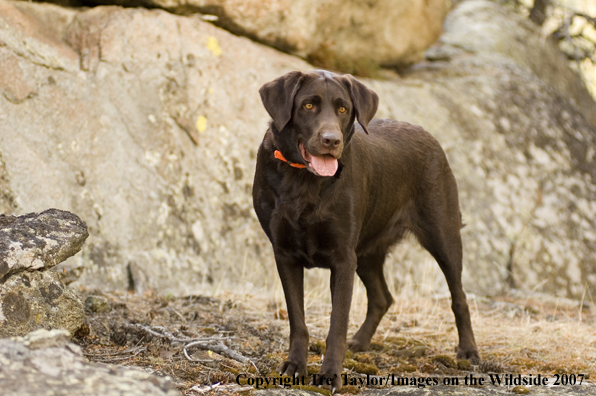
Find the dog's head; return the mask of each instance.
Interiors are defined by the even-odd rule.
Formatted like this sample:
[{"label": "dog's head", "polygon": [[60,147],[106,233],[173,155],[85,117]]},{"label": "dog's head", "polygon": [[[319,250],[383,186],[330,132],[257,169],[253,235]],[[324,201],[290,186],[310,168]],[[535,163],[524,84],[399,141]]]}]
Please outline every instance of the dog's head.
[{"label": "dog's head", "polygon": [[367,134],[367,125],[376,112],[378,105],[378,96],[351,75],[340,75],[325,71],[316,71],[305,73],[294,71],[286,74],[262,86],[259,92],[264,106],[273,120],[273,131],[280,150],[289,161],[305,164],[308,170],[320,176],[334,176],[338,168],[338,162],[345,147],[349,142],[353,133],[356,119]]}]

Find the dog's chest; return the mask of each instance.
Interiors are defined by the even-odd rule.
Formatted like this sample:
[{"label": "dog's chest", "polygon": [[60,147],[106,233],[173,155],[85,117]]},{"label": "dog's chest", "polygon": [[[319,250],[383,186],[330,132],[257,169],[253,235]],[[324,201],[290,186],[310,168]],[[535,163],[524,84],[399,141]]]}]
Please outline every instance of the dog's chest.
[{"label": "dog's chest", "polygon": [[288,204],[277,207],[274,224],[278,228],[274,232],[278,249],[282,249],[285,254],[295,259],[296,263],[308,268],[316,267],[329,268],[338,251],[342,249],[342,240],[346,240],[343,230],[343,223],[346,220],[322,207],[314,205],[307,205],[303,207],[295,204]]}]

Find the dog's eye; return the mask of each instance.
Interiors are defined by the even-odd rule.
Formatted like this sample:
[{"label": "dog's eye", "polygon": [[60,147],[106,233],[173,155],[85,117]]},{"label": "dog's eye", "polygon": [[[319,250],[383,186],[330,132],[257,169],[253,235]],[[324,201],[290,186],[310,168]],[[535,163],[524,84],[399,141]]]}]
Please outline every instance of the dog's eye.
[{"label": "dog's eye", "polygon": [[342,107],[339,108],[339,112],[343,114],[344,113],[348,110],[346,108],[342,106]]},{"label": "dog's eye", "polygon": [[304,105],[305,109],[309,110],[313,109],[313,105],[314,104],[308,103]]}]

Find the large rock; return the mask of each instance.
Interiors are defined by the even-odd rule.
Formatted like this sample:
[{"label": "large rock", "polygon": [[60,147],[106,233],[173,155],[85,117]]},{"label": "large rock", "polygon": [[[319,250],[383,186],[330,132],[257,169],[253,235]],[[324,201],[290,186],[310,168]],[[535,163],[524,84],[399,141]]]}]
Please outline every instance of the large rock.
[{"label": "large rock", "polygon": [[9,277],[4,283],[0,284],[0,338],[15,336],[22,336],[30,332],[41,328],[56,329],[64,329],[72,335],[84,323],[84,304],[74,290],[64,286],[57,274],[49,271],[34,271],[17,274]]},{"label": "large rock", "polygon": [[[11,214],[57,206],[78,213],[89,225],[90,237],[81,254],[67,261],[85,269],[78,283],[108,289],[128,287],[130,278],[143,280],[137,289],[158,288],[161,292],[188,293],[215,285],[225,288],[249,283],[261,287],[278,284],[269,244],[256,221],[250,197],[255,153],[269,120],[259,100],[258,87],[289,70],[313,68],[298,59],[233,35],[193,17],[175,16],[159,10],[101,7],[85,10],[65,9],[50,5],[0,0],[0,62],[11,78],[0,78],[0,182],[8,192],[0,203]],[[382,99],[378,117],[390,117],[422,125],[439,139],[446,151],[459,184],[464,221],[465,268],[464,279],[466,289],[480,293],[496,293],[513,285],[581,298],[585,290],[596,293],[596,223],[595,106],[576,76],[569,71],[550,42],[542,40],[530,24],[489,0],[462,1],[448,18],[442,42],[427,54],[437,62],[425,62],[404,78],[388,73],[385,80],[366,80]],[[406,244],[392,252],[387,269],[391,284],[414,285],[417,290],[446,290],[443,278],[431,257],[413,244]],[[319,272],[308,271],[310,281],[319,282]]]},{"label": "large rock", "polygon": [[55,209],[50,209],[40,213],[31,213],[21,216],[8,216],[0,214],[0,277],[6,276],[26,270],[30,271],[53,267],[80,251],[88,235],[87,227],[79,217],[72,213]]},{"label": "large rock", "polygon": [[[3,209],[13,213],[59,207],[79,214],[86,221],[91,236],[80,254],[67,261],[66,265],[86,267],[79,283],[102,290],[129,287],[129,268],[135,269],[136,278],[148,279],[147,288],[189,293],[229,275],[235,285],[244,262],[251,282],[264,277],[249,270],[247,266],[271,256],[250,202],[254,157],[268,120],[259,100],[258,87],[282,73],[307,64],[196,19],[171,15],[165,11],[100,7],[81,12],[51,5],[1,0],[0,61],[9,60],[15,65],[2,89],[13,94],[0,95],[0,151],[5,165],[4,178],[17,207],[6,205]],[[31,95],[16,94],[23,83],[32,89]]]},{"label": "large rock", "polygon": [[[438,137],[446,151],[458,181],[464,222],[468,224],[463,230],[465,255],[464,277],[468,289],[496,293],[511,286],[531,290],[536,288],[556,294],[580,298],[587,292],[596,292],[596,129],[596,105],[578,76],[568,68],[565,58],[550,41],[542,38],[534,24],[503,9],[496,2],[476,0],[462,2],[446,19],[445,32],[435,50],[449,55],[450,60],[419,65],[405,81],[394,84],[377,81],[371,83],[382,99],[378,116],[407,120],[421,125]],[[442,279],[438,270],[433,275],[412,269],[413,276],[405,282],[411,284],[423,279]],[[399,250],[402,257],[411,257],[411,250]]]},{"label": "large rock", "polygon": [[346,72],[370,73],[375,65],[400,65],[412,63],[421,59],[425,50],[438,39],[442,31],[442,22],[452,3],[448,0],[374,0],[370,1],[312,0],[292,1],[288,0],[94,0],[91,3],[157,7],[180,13],[197,11],[218,16],[216,24],[236,34],[249,37],[287,52],[315,61],[318,66],[329,67]]},{"label": "large rock", "polygon": [[52,328],[65,329],[72,334],[83,324],[84,312],[83,303],[74,291],[65,287],[57,273],[49,271],[43,271],[51,268],[77,253],[81,248],[88,236],[87,227],[81,219],[72,213],[55,209],[51,209],[38,213],[31,213],[21,216],[12,216],[0,215],[0,275],[2,279],[0,286],[0,337],[23,335],[40,328]]},{"label": "large rock", "polygon": [[179,396],[171,379],[148,374],[140,370],[96,363],[89,363],[77,345],[68,342],[69,336],[67,332],[58,330],[39,330],[24,337],[0,340],[0,387],[4,396],[39,396],[43,395],[112,396],[126,395],[133,396]]}]

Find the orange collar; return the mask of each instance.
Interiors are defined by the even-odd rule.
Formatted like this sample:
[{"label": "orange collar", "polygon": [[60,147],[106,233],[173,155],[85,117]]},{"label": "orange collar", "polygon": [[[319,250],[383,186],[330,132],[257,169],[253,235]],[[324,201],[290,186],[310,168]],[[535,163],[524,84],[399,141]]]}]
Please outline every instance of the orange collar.
[{"label": "orange collar", "polygon": [[282,154],[279,150],[275,150],[274,155],[275,158],[282,161],[287,163],[291,166],[299,169],[306,168],[306,165],[298,163],[294,163],[287,160]]}]

